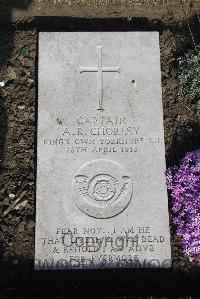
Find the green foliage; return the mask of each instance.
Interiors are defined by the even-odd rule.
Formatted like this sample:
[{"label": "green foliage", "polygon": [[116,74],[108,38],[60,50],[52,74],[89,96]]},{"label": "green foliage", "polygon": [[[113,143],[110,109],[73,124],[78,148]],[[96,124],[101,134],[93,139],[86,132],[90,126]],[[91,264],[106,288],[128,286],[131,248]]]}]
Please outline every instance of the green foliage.
[{"label": "green foliage", "polygon": [[192,101],[197,102],[197,106],[198,105],[200,104],[200,46],[196,46],[198,47],[194,50],[189,51],[184,58],[179,59],[179,65],[180,65],[178,77],[179,78],[181,91],[191,99]]},{"label": "green foliage", "polygon": [[20,47],[22,48],[18,49],[17,54],[20,56],[27,56],[28,52],[29,54],[29,49],[26,47]]}]

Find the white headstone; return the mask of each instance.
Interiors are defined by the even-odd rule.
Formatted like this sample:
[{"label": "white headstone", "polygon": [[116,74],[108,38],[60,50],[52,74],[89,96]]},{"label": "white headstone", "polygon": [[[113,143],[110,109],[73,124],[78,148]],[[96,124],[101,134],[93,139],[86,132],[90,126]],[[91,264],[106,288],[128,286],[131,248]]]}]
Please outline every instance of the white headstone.
[{"label": "white headstone", "polygon": [[152,267],[170,267],[171,260],[167,193],[165,181],[165,155],[163,125],[159,39],[158,32],[71,32],[57,33],[40,33],[39,40],[39,97],[38,102],[37,201],[35,269],[47,269],[131,267],[145,268]]}]

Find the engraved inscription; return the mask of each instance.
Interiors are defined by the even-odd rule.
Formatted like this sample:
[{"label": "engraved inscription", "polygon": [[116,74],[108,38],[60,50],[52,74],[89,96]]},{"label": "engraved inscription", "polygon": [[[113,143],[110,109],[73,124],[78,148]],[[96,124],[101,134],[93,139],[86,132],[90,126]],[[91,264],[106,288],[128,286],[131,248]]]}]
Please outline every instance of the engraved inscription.
[{"label": "engraved inscription", "polygon": [[97,63],[97,67],[80,67],[80,73],[87,72],[97,72],[97,93],[99,102],[99,106],[97,110],[103,111],[104,110],[103,105],[103,72],[120,72],[120,70],[119,66],[113,67],[103,67],[102,64],[102,46],[97,46],[97,59],[98,57]]},{"label": "engraved inscription", "polygon": [[81,211],[89,216],[96,218],[109,218],[117,215],[123,211],[128,205],[131,199],[132,195],[132,180],[123,167],[117,163],[113,162],[114,161],[100,159],[89,162],[79,169],[78,173],[73,177],[73,188],[74,200],[77,206]]},{"label": "engraved inscription", "polygon": [[43,263],[46,270],[49,264],[58,269],[90,269],[143,267],[148,268],[156,261],[159,267],[165,267],[165,260],[170,258],[170,239],[168,223],[167,196],[165,178],[164,144],[159,56],[159,34],[155,32],[61,32],[40,34],[39,77],[38,140],[37,149],[38,158],[37,171],[37,212],[38,222],[36,238],[36,261]]},{"label": "engraved inscription", "polygon": [[154,135],[154,132],[149,131],[149,135],[144,137],[144,130],[142,126],[137,123],[134,117],[133,118],[123,115],[114,116],[112,115],[100,115],[90,116],[81,114],[72,120],[71,125],[67,121],[61,125],[59,125],[59,130],[58,135],[50,137],[46,136],[43,140],[43,144],[47,147],[58,147],[64,151],[65,151],[65,155],[90,153],[94,155],[101,153],[103,155],[107,155],[111,153],[115,155],[121,154],[125,155],[128,153],[136,155],[146,148],[155,149],[163,145],[163,137]]}]

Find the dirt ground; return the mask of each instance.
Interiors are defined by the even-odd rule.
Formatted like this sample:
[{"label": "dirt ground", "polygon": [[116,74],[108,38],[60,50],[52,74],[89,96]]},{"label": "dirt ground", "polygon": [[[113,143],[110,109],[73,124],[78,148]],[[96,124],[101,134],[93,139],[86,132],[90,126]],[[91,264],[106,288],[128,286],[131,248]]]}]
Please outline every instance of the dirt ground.
[{"label": "dirt ground", "polygon": [[175,229],[171,223],[171,238],[173,265],[171,270],[111,270],[105,270],[53,272],[33,272],[35,213],[35,187],[36,153],[37,101],[37,35],[39,30],[110,30],[156,30],[160,32],[161,61],[166,153],[167,166],[174,165],[186,152],[200,147],[200,119],[197,113],[195,104],[182,94],[178,94],[179,84],[176,74],[178,64],[177,59],[182,56],[190,49],[194,48],[194,42],[199,43],[199,33],[200,21],[197,14],[187,21],[177,21],[172,18],[175,23],[171,24],[170,19],[166,22],[152,17],[152,20],[132,18],[128,19],[81,20],[64,18],[54,18],[34,19],[29,22],[20,22],[12,24],[3,23],[0,34],[0,81],[5,81],[5,86],[0,88],[0,297],[4,295],[38,296],[38,298],[83,298],[104,298],[132,298],[136,296],[160,295],[195,295],[200,294],[198,287],[200,280],[200,262],[183,254],[179,240],[175,233]]},{"label": "dirt ground", "polygon": [[23,22],[29,21],[36,16],[40,17],[49,16],[62,16],[85,18],[120,18],[135,17],[150,20],[156,19],[161,20],[164,22],[172,22],[183,21],[194,16],[196,12],[200,13],[200,5],[199,0],[0,0],[0,11],[2,11],[2,20],[8,22],[10,19],[13,22]]}]

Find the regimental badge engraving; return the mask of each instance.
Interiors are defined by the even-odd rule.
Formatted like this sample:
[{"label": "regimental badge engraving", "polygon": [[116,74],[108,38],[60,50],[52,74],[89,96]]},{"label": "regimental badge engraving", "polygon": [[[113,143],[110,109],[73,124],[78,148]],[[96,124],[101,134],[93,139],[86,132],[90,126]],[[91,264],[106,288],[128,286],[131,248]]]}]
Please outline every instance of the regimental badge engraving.
[{"label": "regimental badge engraving", "polygon": [[76,174],[74,174],[72,187],[73,191],[73,197],[75,202],[77,206],[81,211],[89,216],[96,218],[108,218],[113,217],[121,213],[128,205],[132,197],[133,188],[132,185],[132,180],[125,169],[119,164],[115,162],[109,160],[99,159],[90,162],[82,166]]}]

